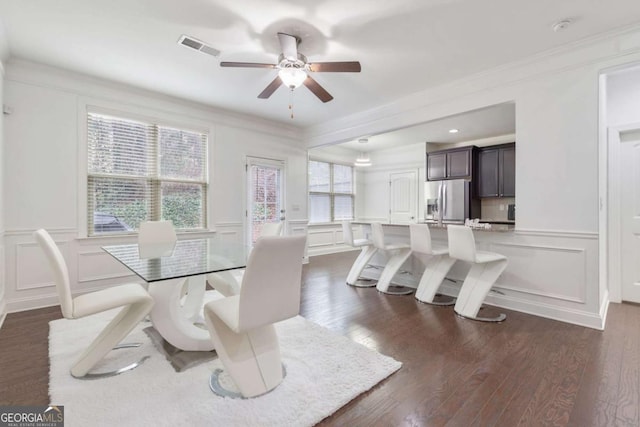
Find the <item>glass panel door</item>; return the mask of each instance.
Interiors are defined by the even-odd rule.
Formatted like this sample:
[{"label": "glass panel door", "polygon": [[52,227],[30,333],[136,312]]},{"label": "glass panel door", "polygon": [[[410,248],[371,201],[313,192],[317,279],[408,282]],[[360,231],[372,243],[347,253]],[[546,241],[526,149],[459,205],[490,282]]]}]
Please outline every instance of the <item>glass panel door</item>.
[{"label": "glass panel door", "polygon": [[248,186],[248,198],[249,196],[247,215],[248,235],[248,244],[253,245],[261,233],[262,228],[265,223],[277,223],[285,220],[284,197],[284,162],[275,160],[255,158],[249,158],[247,164]]}]

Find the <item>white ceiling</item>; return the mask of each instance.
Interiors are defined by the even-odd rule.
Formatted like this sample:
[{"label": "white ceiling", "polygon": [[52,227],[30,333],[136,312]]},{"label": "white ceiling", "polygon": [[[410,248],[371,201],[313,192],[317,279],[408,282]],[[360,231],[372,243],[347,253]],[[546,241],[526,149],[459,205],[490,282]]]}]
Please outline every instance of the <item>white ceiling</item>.
[{"label": "white ceiling", "polygon": [[[589,36],[638,22],[640,18],[640,0],[397,0],[393,1],[371,0],[109,0],[76,0],[32,1],[0,0],[0,15],[5,27],[11,55],[216,106],[302,126],[319,123],[389,103],[404,96]],[[314,73],[314,78],[336,98],[324,105],[303,86],[294,92],[294,120],[289,119],[287,89],[281,88],[267,101],[256,97],[275,76],[275,71],[266,69],[221,69],[218,61],[275,62],[279,51],[276,34],[279,30],[302,36],[300,50],[312,61],[360,60],[363,73]],[[179,46],[176,42],[182,33],[209,43],[223,52],[218,59]],[[560,18],[570,18],[574,23],[564,32],[554,33],[550,27]]]},{"label": "white ceiling", "polygon": [[[357,140],[339,144],[343,147],[359,151],[376,151],[399,146],[424,142],[435,143],[458,143],[511,134],[515,134],[515,103],[505,103],[456,115],[387,133],[367,137],[368,142],[364,145]],[[459,133],[449,133],[450,129],[457,129]]]}]

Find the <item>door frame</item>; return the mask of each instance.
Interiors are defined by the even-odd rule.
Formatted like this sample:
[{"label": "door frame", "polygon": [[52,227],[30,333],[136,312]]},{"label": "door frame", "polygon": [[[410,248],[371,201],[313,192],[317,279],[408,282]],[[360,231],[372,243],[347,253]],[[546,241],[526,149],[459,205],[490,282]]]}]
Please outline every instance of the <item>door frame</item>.
[{"label": "door frame", "polygon": [[245,156],[244,167],[244,177],[243,184],[244,188],[243,207],[245,214],[243,218],[243,243],[251,246],[250,237],[248,210],[251,203],[250,183],[249,182],[250,177],[249,170],[250,166],[254,164],[259,165],[274,166],[278,166],[282,167],[281,196],[281,203],[282,209],[285,209],[285,220],[283,223],[283,235],[287,235],[287,226],[288,222],[287,215],[286,195],[287,191],[287,163],[285,159],[280,159],[264,157],[257,155],[251,155],[249,154]]},{"label": "door frame", "polygon": [[607,266],[607,278],[609,286],[609,297],[611,302],[622,302],[621,257],[622,232],[620,220],[621,212],[620,154],[620,145],[626,138],[637,137],[640,141],[640,122],[608,128],[607,140],[607,173],[606,173],[608,200],[606,212],[607,217],[606,238],[602,239],[606,242]]}]

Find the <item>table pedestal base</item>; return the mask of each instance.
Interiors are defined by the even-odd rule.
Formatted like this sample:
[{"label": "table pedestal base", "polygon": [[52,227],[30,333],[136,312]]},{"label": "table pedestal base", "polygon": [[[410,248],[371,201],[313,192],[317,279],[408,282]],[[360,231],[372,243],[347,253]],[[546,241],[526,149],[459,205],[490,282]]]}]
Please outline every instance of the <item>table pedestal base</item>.
[{"label": "table pedestal base", "polygon": [[[200,312],[204,304],[206,283],[205,276],[190,276],[188,280],[188,293],[182,299],[182,287],[178,284],[186,279],[182,278],[149,283],[149,293],[155,299],[155,304],[150,314],[153,325],[166,341],[175,347],[187,351],[209,351],[215,348],[207,330],[193,324],[200,318]],[[209,300],[223,298],[220,294],[211,290],[205,298]]]}]

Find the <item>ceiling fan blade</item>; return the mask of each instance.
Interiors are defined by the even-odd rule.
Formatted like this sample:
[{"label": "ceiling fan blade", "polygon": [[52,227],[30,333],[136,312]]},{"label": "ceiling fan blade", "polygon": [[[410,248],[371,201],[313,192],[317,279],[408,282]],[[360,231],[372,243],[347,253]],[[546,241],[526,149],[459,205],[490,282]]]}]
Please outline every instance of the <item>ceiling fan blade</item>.
[{"label": "ceiling fan blade", "polygon": [[283,56],[288,59],[297,60],[298,56],[297,46],[299,41],[299,39],[295,36],[284,33],[277,33],[280,44],[282,51]]},{"label": "ceiling fan blade", "polygon": [[309,76],[304,80],[303,84],[314,94],[324,103],[331,101],[333,98],[319,83]]},{"label": "ceiling fan blade", "polygon": [[270,97],[282,84],[282,81],[279,76],[275,76],[277,77],[258,95],[258,98],[262,99],[266,99]]},{"label": "ceiling fan blade", "polygon": [[309,63],[310,71],[317,72],[361,72],[361,64],[357,61],[352,61],[348,62],[323,62]]},{"label": "ceiling fan blade", "polygon": [[220,66],[223,67],[233,67],[256,68],[268,68],[272,69],[277,67],[275,64],[254,63],[240,62],[220,62]]}]

